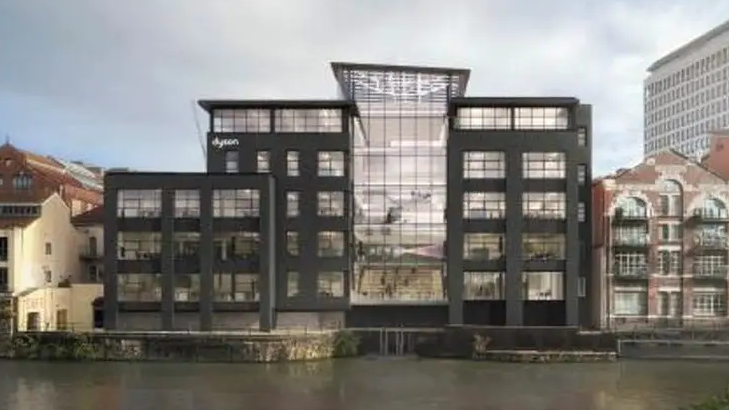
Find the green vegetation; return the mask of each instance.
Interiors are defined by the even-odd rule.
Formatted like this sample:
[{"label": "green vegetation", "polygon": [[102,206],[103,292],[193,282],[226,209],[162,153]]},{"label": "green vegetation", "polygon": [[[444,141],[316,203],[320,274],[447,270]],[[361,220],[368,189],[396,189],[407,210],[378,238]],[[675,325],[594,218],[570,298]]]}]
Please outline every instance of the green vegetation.
[{"label": "green vegetation", "polygon": [[723,394],[716,396],[710,398],[706,401],[682,408],[679,410],[725,410],[729,409],[729,388]]},{"label": "green vegetation", "polygon": [[333,351],[334,357],[353,357],[359,355],[359,348],[360,340],[358,336],[349,330],[340,330],[334,336]]},{"label": "green vegetation", "polygon": [[61,334],[47,334],[42,337],[31,334],[19,334],[12,337],[1,353],[3,356],[18,359],[73,360],[87,360],[96,357],[96,347],[93,343],[87,336],[68,333]]}]

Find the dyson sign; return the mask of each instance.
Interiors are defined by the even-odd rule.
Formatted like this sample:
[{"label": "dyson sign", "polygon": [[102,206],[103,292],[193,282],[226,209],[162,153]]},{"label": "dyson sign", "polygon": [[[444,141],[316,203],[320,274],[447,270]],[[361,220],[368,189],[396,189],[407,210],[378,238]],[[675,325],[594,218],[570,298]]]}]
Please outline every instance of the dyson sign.
[{"label": "dyson sign", "polygon": [[232,138],[223,138],[215,137],[211,142],[212,146],[218,149],[222,149],[228,147],[235,147],[239,145],[239,143],[238,139]]}]

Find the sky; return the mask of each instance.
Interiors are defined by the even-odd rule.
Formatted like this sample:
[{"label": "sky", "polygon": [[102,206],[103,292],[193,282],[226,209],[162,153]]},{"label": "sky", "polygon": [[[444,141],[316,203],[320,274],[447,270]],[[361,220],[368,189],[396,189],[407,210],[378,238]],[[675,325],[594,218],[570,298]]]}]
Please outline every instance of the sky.
[{"label": "sky", "polygon": [[205,113],[195,108],[194,101],[201,98],[272,99],[336,98],[336,85],[328,64],[335,61],[463,67],[472,69],[467,95],[477,96],[573,96],[593,105],[594,176],[637,163],[642,155],[643,118],[642,87],[647,68],[653,61],[723,22],[729,15],[729,0],[389,0],[0,0],[0,136],[8,136],[13,145],[44,154],[91,162],[106,167],[128,167],[153,171],[204,171],[204,161],[197,124],[207,125]]}]

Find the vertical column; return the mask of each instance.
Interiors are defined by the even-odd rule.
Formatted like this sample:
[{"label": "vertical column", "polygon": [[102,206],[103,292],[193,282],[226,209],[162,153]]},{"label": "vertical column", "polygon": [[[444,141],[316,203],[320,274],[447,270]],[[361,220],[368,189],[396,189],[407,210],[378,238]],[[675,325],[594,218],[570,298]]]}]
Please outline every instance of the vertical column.
[{"label": "vertical column", "polygon": [[506,262],[505,283],[506,305],[506,326],[521,326],[523,322],[523,302],[522,291],[523,287],[522,236],[523,217],[522,206],[523,181],[522,177],[522,152],[518,149],[510,149],[506,154],[506,207],[506,233],[505,244]]},{"label": "vertical column", "polygon": [[275,328],[276,281],[276,250],[275,197],[275,182],[272,177],[266,176],[260,190],[260,200],[259,204],[260,224],[259,287],[260,291],[259,314],[259,326],[261,331],[269,331]]},{"label": "vertical column", "polygon": [[174,191],[166,189],[162,191],[161,218],[161,233],[162,237],[161,248],[161,273],[162,277],[161,302],[161,322],[162,330],[174,330],[174,291],[175,285],[174,268]]},{"label": "vertical column", "polygon": [[106,188],[104,195],[104,230],[103,235],[104,245],[104,253],[103,257],[104,263],[104,328],[107,330],[115,330],[118,326],[118,307],[117,248],[118,223],[117,214],[117,190],[110,188]]},{"label": "vertical column", "polygon": [[316,222],[318,218],[318,194],[316,180],[317,161],[315,146],[300,148],[300,178],[298,186],[301,187],[300,196],[299,237],[301,242],[299,276],[299,288],[301,293],[306,299],[307,303],[313,306],[317,303],[317,287],[319,266],[318,243],[319,226]]},{"label": "vertical column", "polygon": [[[449,146],[447,157],[447,188],[446,211],[446,236],[445,251],[449,306],[449,324],[456,325],[464,324],[463,314],[464,307],[463,296],[463,239],[464,235],[463,206],[463,163],[462,150]],[[448,144],[453,144],[452,140],[449,139]]]},{"label": "vertical column", "polygon": [[[566,190],[565,197],[567,214],[566,225],[566,263],[564,277],[565,321],[565,325],[570,326],[579,326],[579,309],[578,286],[581,254],[579,210],[580,203],[579,188],[577,169],[577,161],[574,161],[575,152],[566,152]],[[588,223],[590,216],[585,208],[585,223]]]},{"label": "vertical column", "polygon": [[199,307],[200,315],[200,331],[210,331],[213,327],[213,297],[214,293],[213,284],[213,229],[212,206],[212,188],[209,183],[209,179],[206,179],[207,183],[201,187],[199,195],[200,201],[200,243],[199,247],[200,267],[200,303]]}]

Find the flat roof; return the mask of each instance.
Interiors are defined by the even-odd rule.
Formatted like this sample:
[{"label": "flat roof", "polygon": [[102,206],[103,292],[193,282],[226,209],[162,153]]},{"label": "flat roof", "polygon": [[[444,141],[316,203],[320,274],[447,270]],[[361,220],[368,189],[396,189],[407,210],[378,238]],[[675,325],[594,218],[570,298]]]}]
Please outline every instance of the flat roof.
[{"label": "flat roof", "polygon": [[451,104],[455,106],[482,106],[505,107],[559,107],[579,105],[581,101],[575,97],[455,97],[451,100]]},{"label": "flat roof", "polygon": [[209,113],[216,109],[315,109],[322,109],[349,108],[354,115],[358,115],[357,108],[353,101],[339,99],[319,100],[249,100],[227,99],[202,99],[197,102],[199,106]]},{"label": "flat roof", "polygon": [[649,66],[647,70],[650,74],[655,71],[671,62],[692,52],[702,47],[710,41],[728,31],[729,31],[729,20],[725,22],[689,42],[659,59]]}]

